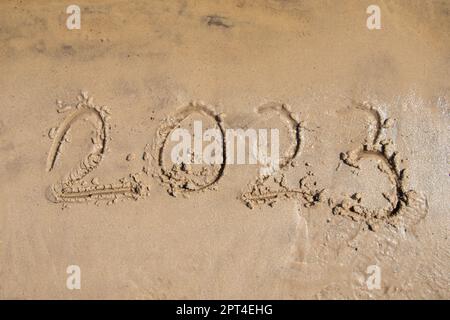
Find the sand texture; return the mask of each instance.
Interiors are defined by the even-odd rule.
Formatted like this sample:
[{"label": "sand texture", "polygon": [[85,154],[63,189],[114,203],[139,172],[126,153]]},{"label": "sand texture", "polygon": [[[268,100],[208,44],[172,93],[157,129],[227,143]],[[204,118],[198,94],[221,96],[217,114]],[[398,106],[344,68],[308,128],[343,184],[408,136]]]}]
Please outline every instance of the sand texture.
[{"label": "sand texture", "polygon": [[[381,10],[381,30],[369,30],[366,26],[368,1],[260,0],[201,1],[181,0],[148,1],[80,0],[81,29],[68,31],[66,5],[59,1],[0,1],[0,151],[0,299],[450,299],[450,165],[450,0],[376,1]],[[280,136],[280,159],[277,171],[259,164],[231,164],[222,153],[222,164],[172,164],[169,152],[175,143],[169,138],[176,128],[192,129],[196,121],[220,133],[222,150],[228,148],[227,128],[278,128]],[[81,267],[81,290],[67,289],[68,265]],[[370,265],[381,270],[380,288],[369,288]]]}]

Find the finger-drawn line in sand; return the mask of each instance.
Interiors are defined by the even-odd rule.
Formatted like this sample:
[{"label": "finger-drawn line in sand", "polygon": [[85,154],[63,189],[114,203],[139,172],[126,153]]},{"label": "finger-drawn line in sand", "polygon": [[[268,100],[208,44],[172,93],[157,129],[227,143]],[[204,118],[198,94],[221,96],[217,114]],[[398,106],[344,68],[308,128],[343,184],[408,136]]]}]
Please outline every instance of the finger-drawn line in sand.
[{"label": "finger-drawn line in sand", "polygon": [[287,123],[290,137],[293,142],[290,145],[284,156],[280,162],[279,167],[280,170],[290,165],[300,152],[302,139],[301,132],[301,123],[297,114],[293,113],[290,108],[287,104],[269,103],[258,107],[257,112],[260,115],[269,115],[275,112],[281,119]]},{"label": "finger-drawn line in sand", "polygon": [[[372,121],[371,125],[368,130],[368,134],[364,143],[355,149],[341,154],[341,160],[347,165],[360,170],[360,162],[364,159],[374,159],[379,162],[378,168],[382,173],[386,174],[393,187],[393,192],[389,193],[383,193],[383,197],[388,201],[387,207],[374,209],[366,207],[361,204],[361,194],[356,194],[343,200],[333,208],[333,214],[348,216],[357,221],[364,220],[371,230],[375,230],[383,220],[384,221],[394,226],[398,225],[403,212],[421,197],[415,191],[406,189],[409,177],[408,170],[400,167],[404,161],[395,149],[392,139],[388,139],[384,138],[386,134],[385,130],[393,126],[394,121],[389,118],[383,119],[382,113],[371,104],[367,102],[359,103],[355,102],[355,107],[360,110],[366,111],[371,115]],[[415,220],[419,220],[426,215],[426,211],[422,210],[422,214],[418,214]]]},{"label": "finger-drawn line in sand", "polygon": [[100,106],[94,105],[92,97],[89,97],[87,92],[83,92],[78,97],[78,101],[75,106],[68,105],[58,100],[57,103],[59,113],[72,111],[62,122],[57,128],[52,128],[49,132],[49,137],[53,139],[47,161],[47,172],[53,171],[56,162],[62,152],[63,144],[69,140],[68,135],[73,124],[81,120],[85,120],[91,122],[95,128],[95,133],[91,140],[93,146],[89,154],[83,158],[75,168],[71,169],[67,176],[59,182],[52,185],[49,190],[48,199],[54,202],[68,202],[94,200],[111,200],[115,202],[119,196],[130,197],[136,198],[141,195],[146,187],[138,180],[137,175],[130,175],[129,179],[121,179],[120,184],[98,185],[97,186],[94,179],[91,186],[86,186],[86,181],[82,181],[88,174],[93,172],[104,158],[107,148],[107,144],[110,127],[109,120],[109,108],[106,106]]},{"label": "finger-drawn line in sand", "polygon": [[299,154],[301,149],[302,139],[302,125],[298,116],[291,111],[289,106],[283,103],[271,103],[260,106],[257,110],[258,115],[269,115],[271,112],[277,114],[288,126],[291,143],[282,160],[280,161],[279,170],[260,175],[249,187],[250,190],[243,193],[240,197],[247,206],[251,209],[259,205],[265,204],[272,206],[278,201],[282,199],[293,199],[302,200],[306,208],[324,200],[324,189],[320,190],[316,189],[316,182],[310,182],[311,178],[314,174],[308,171],[308,175],[299,180],[299,188],[293,188],[287,185],[285,175],[282,171],[286,170],[288,167],[295,166],[294,161]]},{"label": "finger-drawn line in sand", "polygon": [[[186,194],[211,189],[215,189],[218,182],[224,174],[226,163],[226,138],[223,120],[221,114],[216,113],[213,107],[194,101],[179,110],[179,111],[165,119],[157,131],[156,139],[154,143],[153,152],[153,157],[157,162],[157,167],[154,176],[158,178],[160,182],[168,187],[168,193],[174,197],[179,193]],[[200,170],[196,170],[188,163],[173,164],[169,169],[165,163],[164,158],[167,143],[171,134],[175,129],[180,127],[182,122],[195,113],[212,119],[214,123],[220,131],[222,152],[222,160],[220,164],[203,165]]]}]

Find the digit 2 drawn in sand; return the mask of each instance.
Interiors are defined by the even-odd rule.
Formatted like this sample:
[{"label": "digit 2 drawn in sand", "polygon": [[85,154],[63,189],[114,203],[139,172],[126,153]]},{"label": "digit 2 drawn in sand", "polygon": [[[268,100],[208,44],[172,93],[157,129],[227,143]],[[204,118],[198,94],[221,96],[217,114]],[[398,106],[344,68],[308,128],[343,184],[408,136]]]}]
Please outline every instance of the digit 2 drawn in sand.
[{"label": "digit 2 drawn in sand", "polygon": [[137,181],[134,175],[130,175],[129,182],[125,179],[121,179],[119,184],[115,185],[99,185],[95,183],[88,184],[83,178],[96,169],[105,156],[109,134],[110,127],[109,120],[109,108],[106,106],[98,106],[93,104],[93,98],[88,96],[87,92],[83,92],[78,97],[78,103],[74,106],[64,104],[60,101],[57,101],[58,109],[59,113],[71,111],[70,113],[57,128],[52,128],[48,134],[53,140],[47,160],[47,172],[53,171],[56,162],[60,155],[64,144],[67,140],[67,136],[73,124],[78,121],[83,120],[90,122],[95,128],[95,136],[91,138],[92,148],[88,155],[83,158],[75,168],[71,169],[67,175],[60,181],[54,184],[50,187],[49,200],[56,202],[71,202],[93,200],[108,200],[115,201],[119,196],[136,198],[141,194],[144,187],[142,183]]},{"label": "digit 2 drawn in sand", "polygon": [[390,128],[394,123],[392,119],[383,119],[382,115],[378,109],[368,102],[356,103],[355,108],[368,112],[372,119],[372,125],[369,129],[367,139],[360,147],[341,154],[341,160],[347,165],[359,169],[361,161],[366,158],[374,158],[379,162],[378,168],[382,173],[386,174],[393,187],[392,193],[383,193],[384,198],[388,201],[388,205],[383,208],[373,209],[365,207],[361,203],[361,197],[357,195],[347,198],[333,208],[333,213],[350,217],[356,221],[362,220],[366,222],[370,229],[374,230],[384,221],[394,226],[401,224],[407,224],[416,223],[426,215],[427,209],[427,203],[423,196],[418,195],[416,191],[406,189],[409,176],[406,168],[401,168],[403,162],[395,148],[392,140],[383,138],[386,134],[386,129]]},{"label": "digit 2 drawn in sand", "polygon": [[258,205],[265,204],[272,206],[280,199],[295,199],[302,200],[305,206],[311,206],[317,202],[322,200],[321,196],[324,190],[315,190],[313,186],[308,180],[312,173],[300,180],[298,188],[292,188],[287,185],[283,171],[294,165],[294,161],[300,152],[302,140],[301,123],[298,116],[291,111],[289,106],[283,103],[270,103],[259,107],[256,112],[262,116],[269,116],[274,113],[277,115],[287,124],[291,141],[290,147],[288,149],[279,164],[279,170],[270,172],[259,177],[250,185],[250,190],[243,193],[241,198],[247,206],[251,209]]},{"label": "digit 2 drawn in sand", "polygon": [[[153,158],[157,159],[157,167],[155,176],[159,178],[160,182],[167,186],[169,195],[175,196],[179,193],[185,194],[210,189],[214,189],[219,180],[223,176],[226,164],[226,147],[225,134],[223,122],[221,115],[216,113],[212,107],[199,102],[191,102],[190,104],[182,108],[175,114],[166,118],[158,129],[156,139],[154,145]],[[221,137],[222,155],[221,153],[222,160],[220,164],[200,165],[197,169],[192,165],[184,163],[174,164],[169,168],[166,164],[164,156],[168,151],[167,145],[170,135],[175,129],[180,127],[182,123],[194,114],[207,117],[212,120],[212,122],[220,131]],[[193,158],[195,153],[192,153]]]}]

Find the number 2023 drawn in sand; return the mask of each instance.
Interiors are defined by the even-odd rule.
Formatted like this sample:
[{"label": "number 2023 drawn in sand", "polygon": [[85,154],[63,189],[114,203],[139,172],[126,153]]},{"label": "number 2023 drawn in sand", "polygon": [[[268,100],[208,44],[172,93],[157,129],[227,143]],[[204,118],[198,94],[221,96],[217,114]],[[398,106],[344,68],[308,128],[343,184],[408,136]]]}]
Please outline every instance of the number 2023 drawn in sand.
[{"label": "number 2023 drawn in sand", "polygon": [[94,200],[94,201],[101,200],[116,202],[119,197],[132,198],[137,198],[145,194],[149,189],[146,185],[138,180],[138,175],[130,174],[128,178],[121,178],[118,183],[106,185],[98,184],[95,178],[91,180],[90,184],[83,179],[95,170],[104,159],[108,144],[110,127],[109,120],[109,108],[106,106],[98,106],[93,103],[93,98],[88,96],[87,92],[83,92],[78,97],[78,101],[74,106],[65,104],[61,101],[57,101],[58,113],[70,112],[58,127],[50,129],[49,136],[53,141],[47,160],[47,172],[53,171],[57,159],[61,156],[61,152],[64,146],[64,143],[68,141],[67,137],[73,124],[82,120],[91,123],[94,127],[94,135],[91,139],[92,149],[79,163],[75,168],[71,169],[67,175],[60,181],[52,185],[49,189],[47,194],[49,199],[54,202],[76,202]]},{"label": "number 2023 drawn in sand", "polygon": [[[223,175],[226,167],[226,141],[225,128],[221,115],[215,112],[213,108],[202,103],[192,102],[163,121],[159,128],[154,142],[152,155],[157,164],[153,175],[164,185],[168,187],[168,193],[173,196],[214,189]],[[130,174],[115,184],[101,185],[94,179],[89,183],[83,179],[98,167],[105,156],[110,128],[108,107],[95,105],[86,92],[82,92],[75,106],[67,105],[57,100],[58,112],[70,112],[59,126],[50,130],[49,135],[53,140],[47,161],[47,171],[52,171],[60,154],[72,125],[79,120],[89,121],[95,128],[91,151],[60,181],[49,187],[48,198],[54,202],[72,202],[105,200],[114,203],[120,198],[136,199],[149,195],[150,187],[140,180],[140,173]],[[383,194],[389,205],[383,208],[367,208],[361,204],[361,196],[356,194],[341,201],[333,207],[333,214],[347,216],[356,221],[363,221],[374,231],[382,221],[394,226],[415,224],[426,216],[427,208],[426,198],[411,190],[406,190],[408,178],[407,170],[399,168],[403,162],[390,139],[385,138],[386,130],[393,125],[393,120],[382,118],[382,113],[369,103],[355,103],[356,108],[367,111],[373,119],[373,124],[364,143],[356,149],[341,154],[341,160],[347,165],[358,169],[363,158],[376,159],[379,163],[378,168],[382,173],[387,175],[393,187],[393,192]],[[300,154],[302,139],[302,124],[297,115],[293,113],[288,105],[281,103],[272,103],[258,107],[257,114],[261,117],[277,116],[287,125],[291,142],[288,149],[280,160],[278,170],[273,170],[259,176],[240,197],[249,208],[265,204],[272,206],[279,200],[300,200],[306,208],[327,201],[324,188],[317,188],[316,182],[310,180],[315,175],[312,171],[299,180],[299,187],[293,188],[286,184],[285,172],[296,166],[294,161]],[[203,166],[198,171],[182,163],[168,167],[164,160],[168,139],[171,133],[194,113],[209,118],[221,133],[222,161],[218,164]],[[149,168],[144,166],[143,173],[148,174]],[[143,158],[149,158],[146,150]]]}]

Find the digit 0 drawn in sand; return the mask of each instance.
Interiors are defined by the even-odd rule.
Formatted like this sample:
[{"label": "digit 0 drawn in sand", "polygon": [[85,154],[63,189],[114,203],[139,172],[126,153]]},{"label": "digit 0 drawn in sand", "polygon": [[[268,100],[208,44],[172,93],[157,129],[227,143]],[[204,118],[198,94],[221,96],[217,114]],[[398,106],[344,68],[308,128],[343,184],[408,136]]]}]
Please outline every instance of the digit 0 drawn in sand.
[{"label": "digit 0 drawn in sand", "polygon": [[390,193],[383,193],[383,197],[388,201],[387,207],[374,209],[366,207],[361,204],[361,195],[356,194],[343,200],[333,208],[333,214],[348,216],[356,221],[365,221],[371,230],[375,230],[381,222],[386,222],[394,226],[415,224],[426,216],[428,207],[426,199],[413,190],[407,190],[409,175],[407,169],[401,167],[404,163],[404,161],[395,149],[392,139],[385,138],[386,134],[386,130],[393,126],[394,121],[388,118],[384,119],[381,112],[371,104],[367,102],[355,103],[355,108],[368,112],[372,120],[365,142],[357,148],[341,154],[341,160],[347,165],[359,170],[362,159],[374,159],[378,161],[378,169],[387,176],[392,185],[392,189]]},{"label": "digit 0 drawn in sand", "polygon": [[[179,111],[165,119],[157,131],[157,135],[153,147],[153,157],[157,162],[157,167],[153,175],[158,178],[161,183],[168,187],[167,192],[174,197],[178,194],[185,194],[212,189],[216,189],[217,184],[223,175],[226,165],[226,148],[225,133],[222,116],[215,112],[214,108],[203,103],[194,101],[179,110]],[[221,163],[211,164],[193,165],[185,163],[167,165],[164,157],[165,153],[171,151],[167,147],[171,133],[176,129],[180,127],[182,123],[194,114],[206,117],[210,119],[220,132],[221,138],[220,144],[222,148]],[[192,152],[192,159],[195,155]]]},{"label": "digit 0 drawn in sand", "polygon": [[287,124],[291,143],[284,155],[280,160],[279,169],[260,176],[249,186],[250,190],[243,193],[241,197],[247,207],[251,209],[259,205],[265,204],[272,206],[278,201],[282,199],[297,199],[303,202],[305,207],[311,206],[318,202],[324,200],[324,190],[319,190],[315,188],[316,183],[310,181],[314,174],[308,171],[308,175],[299,180],[299,188],[293,188],[287,185],[284,171],[288,168],[295,166],[295,160],[300,153],[302,141],[302,125],[298,116],[291,111],[289,106],[283,103],[270,103],[259,107],[257,110],[258,115],[269,116],[275,114]]},{"label": "digit 0 drawn in sand", "polygon": [[86,176],[94,171],[98,167],[105,156],[109,134],[110,127],[109,120],[109,108],[106,106],[100,106],[94,105],[92,97],[89,97],[87,92],[83,92],[77,97],[78,101],[75,106],[68,105],[58,100],[57,103],[59,113],[66,112],[71,112],[57,128],[52,128],[49,133],[49,137],[53,139],[47,161],[47,172],[53,171],[57,160],[61,155],[64,143],[68,141],[67,136],[73,124],[81,120],[89,121],[95,128],[94,135],[91,139],[92,148],[88,155],[83,158],[75,168],[71,169],[67,175],[60,181],[52,185],[48,191],[48,199],[54,202],[75,202],[93,200],[107,200],[115,203],[119,197],[127,197],[136,198],[143,194],[144,189],[148,189],[138,180],[137,175],[130,175],[129,179],[121,179],[118,184],[100,185],[93,178],[90,184],[83,180]]}]

